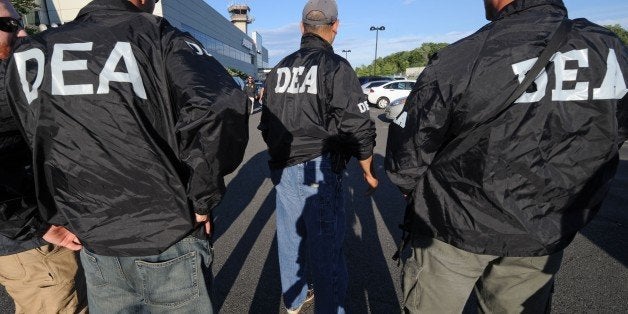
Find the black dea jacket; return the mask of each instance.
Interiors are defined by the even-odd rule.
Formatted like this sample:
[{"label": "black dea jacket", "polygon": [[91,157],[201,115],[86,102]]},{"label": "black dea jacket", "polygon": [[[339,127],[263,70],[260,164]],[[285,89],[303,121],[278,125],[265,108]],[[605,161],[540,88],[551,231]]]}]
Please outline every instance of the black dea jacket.
[{"label": "black dea jacket", "polygon": [[0,96],[0,256],[18,253],[43,245],[43,241],[40,237],[46,226],[38,214],[30,151],[8,106],[5,99]]},{"label": "black dea jacket", "polygon": [[248,117],[245,97],[222,66],[192,37],[179,31],[162,18],[141,12],[127,0],[95,0],[82,9],[75,21],[19,42],[7,67],[4,88],[15,115],[20,121],[33,154],[34,171],[40,206],[44,216],[50,223],[64,225],[74,232],[88,249],[103,255],[156,255],[193,231],[194,212],[204,214],[219,203],[225,190],[223,176],[233,171],[242,160],[248,137]]},{"label": "black dea jacket", "polygon": [[338,157],[335,162],[338,168],[342,168],[346,160],[352,156],[362,160],[371,157],[375,143],[375,123],[370,119],[369,108],[355,73],[347,61],[334,53],[332,46],[321,38],[313,34],[307,34],[302,37],[301,49],[283,59],[267,76],[265,97],[261,120],[259,128],[265,141],[268,145],[271,158],[270,167],[276,169],[294,165],[317,157],[327,152],[332,152]]},{"label": "black dea jacket", "polygon": [[[492,122],[489,134],[467,133],[473,126],[488,120],[503,108],[506,101],[543,50],[550,36],[568,14],[561,0],[527,0],[516,1],[504,8],[499,18],[476,33],[446,48],[435,56],[410,94],[403,112],[391,126],[388,141],[386,165],[391,180],[407,193],[412,193],[412,232],[438,239],[470,252],[503,256],[531,256],[546,255],[565,248],[581,228],[593,218],[605,196],[618,164],[618,149],[628,136],[628,110],[625,97],[628,71],[628,50],[611,32],[584,19],[575,20],[567,42],[561,47],[551,63],[516,104]],[[465,137],[471,137],[472,147],[465,149],[457,145]]]}]

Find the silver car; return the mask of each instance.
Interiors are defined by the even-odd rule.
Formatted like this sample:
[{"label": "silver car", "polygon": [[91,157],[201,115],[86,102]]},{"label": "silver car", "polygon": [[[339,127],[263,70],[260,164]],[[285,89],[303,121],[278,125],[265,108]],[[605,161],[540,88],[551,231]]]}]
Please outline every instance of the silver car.
[{"label": "silver car", "polygon": [[385,110],[385,115],[388,120],[395,120],[401,113],[404,107],[407,97],[408,96],[405,97],[397,98],[388,105]]}]

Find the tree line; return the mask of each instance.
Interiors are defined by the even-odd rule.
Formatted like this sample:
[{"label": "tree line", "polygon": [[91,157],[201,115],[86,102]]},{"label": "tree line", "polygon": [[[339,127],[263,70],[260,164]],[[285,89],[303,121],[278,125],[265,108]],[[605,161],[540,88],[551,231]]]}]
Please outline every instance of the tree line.
[{"label": "tree line", "polygon": [[[418,48],[408,51],[398,52],[382,58],[378,58],[376,64],[376,71],[373,71],[373,63],[355,68],[355,70],[358,76],[366,76],[375,74],[378,75],[390,76],[400,74],[404,74],[407,68],[426,66],[431,56],[448,45],[447,43],[435,43],[429,42],[423,44]],[[616,34],[622,41],[626,45],[628,45],[628,31],[618,24],[613,25],[606,25],[604,26]]]},{"label": "tree line", "polygon": [[419,47],[410,51],[404,51],[395,53],[385,57],[377,59],[375,73],[373,70],[373,63],[356,68],[356,73],[360,76],[372,75],[374,73],[377,75],[384,75],[388,76],[392,75],[405,73],[407,68],[418,67],[422,67],[426,65],[430,57],[437,52],[448,45],[447,43],[437,43],[427,42],[429,43],[424,43]]}]

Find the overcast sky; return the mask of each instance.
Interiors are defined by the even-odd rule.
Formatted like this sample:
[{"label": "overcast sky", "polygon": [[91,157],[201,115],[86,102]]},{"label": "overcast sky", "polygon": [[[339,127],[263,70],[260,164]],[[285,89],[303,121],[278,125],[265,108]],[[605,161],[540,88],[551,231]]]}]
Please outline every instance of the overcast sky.
[{"label": "overcast sky", "polygon": [[[369,31],[370,26],[385,26],[387,30],[379,32],[378,57],[382,57],[395,52],[417,48],[424,42],[453,42],[472,33],[486,23],[482,0],[456,0],[450,1],[436,0],[338,0],[339,9],[340,29],[334,45],[336,53],[343,55],[342,50],[351,50],[347,59],[355,66],[372,63],[375,51],[375,32]],[[243,0],[236,3],[247,3],[255,20],[249,27],[249,32],[258,31],[263,37],[263,44],[269,51],[270,66],[273,66],[285,56],[298,49],[300,41],[299,23],[305,0]],[[628,29],[628,0],[564,0],[571,18],[584,17],[598,24],[619,24]],[[229,0],[204,0],[216,10],[228,17],[227,6],[235,1]]]}]

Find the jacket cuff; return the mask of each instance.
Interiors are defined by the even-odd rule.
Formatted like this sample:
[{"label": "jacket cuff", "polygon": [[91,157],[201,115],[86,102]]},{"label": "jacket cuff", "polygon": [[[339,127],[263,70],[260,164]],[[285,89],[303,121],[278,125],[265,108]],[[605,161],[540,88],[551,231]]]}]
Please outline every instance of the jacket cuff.
[{"label": "jacket cuff", "polygon": [[361,147],[357,154],[356,158],[361,161],[367,159],[372,156],[373,156],[374,145],[372,144],[370,145],[365,147]]},{"label": "jacket cuff", "polygon": [[214,207],[215,208],[220,203],[222,199],[222,195],[218,192],[217,194],[209,196],[200,200],[197,200],[194,204],[194,212],[199,215],[208,215]]}]

